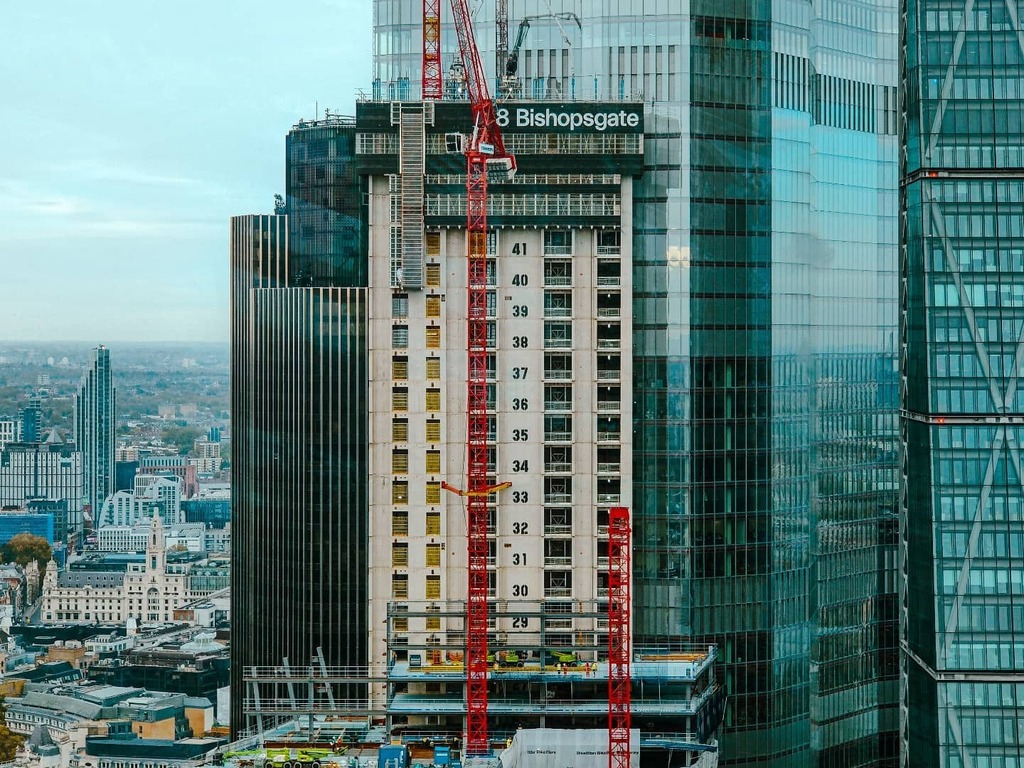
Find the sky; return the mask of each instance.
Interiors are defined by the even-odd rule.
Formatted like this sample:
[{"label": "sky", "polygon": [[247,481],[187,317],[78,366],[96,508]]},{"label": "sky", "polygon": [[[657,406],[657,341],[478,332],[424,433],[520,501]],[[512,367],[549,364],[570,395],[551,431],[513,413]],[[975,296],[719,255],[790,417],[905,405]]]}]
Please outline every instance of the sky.
[{"label": "sky", "polygon": [[101,344],[122,341],[226,341],[229,337],[229,220],[232,215],[272,212],[274,194],[284,192],[284,135],[296,121],[326,110],[353,115],[357,90],[369,91],[371,63],[371,0],[48,0],[2,4],[0,23],[4,39],[0,67],[0,341],[82,340]]}]

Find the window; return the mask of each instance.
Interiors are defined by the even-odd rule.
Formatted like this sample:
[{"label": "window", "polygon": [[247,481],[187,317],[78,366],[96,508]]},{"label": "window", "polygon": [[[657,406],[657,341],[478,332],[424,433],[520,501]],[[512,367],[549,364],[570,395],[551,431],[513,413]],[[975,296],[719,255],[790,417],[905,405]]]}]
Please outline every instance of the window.
[{"label": "window", "polygon": [[441,544],[428,544],[426,548],[426,566],[432,568],[440,567],[441,563]]},{"label": "window", "polygon": [[562,259],[556,260],[546,259],[544,265],[544,286],[572,286],[572,270],[571,261]]},{"label": "window", "polygon": [[[408,615],[396,615],[392,617],[392,624],[394,632],[408,632],[409,624]],[[405,606],[396,606],[396,613],[400,613]]]},{"label": "window", "polygon": [[438,575],[429,575],[426,577],[425,596],[428,600],[434,599],[435,600],[440,598],[441,592],[441,577]]},{"label": "window", "polygon": [[408,410],[408,389],[404,387],[393,387],[392,407],[394,411],[398,411],[400,412]]},{"label": "window", "polygon": [[440,474],[441,470],[441,455],[440,451],[427,451],[426,454],[425,466],[427,474]]},{"label": "window", "polygon": [[396,357],[392,359],[392,378],[395,380],[408,380],[408,357],[403,356],[401,357]]},{"label": "window", "polygon": [[392,294],[392,314],[393,318],[408,318],[408,295],[403,293]]},{"label": "window", "polygon": [[397,599],[408,599],[408,574],[392,574],[392,598]]},{"label": "window", "polygon": [[441,269],[439,264],[426,264],[426,285],[430,287],[439,287],[441,284]]},{"label": "window", "polygon": [[[428,615],[426,618],[426,631],[440,631],[441,627],[441,620],[439,615]],[[431,606],[426,609],[429,614],[439,614],[439,608]]]},{"label": "window", "polygon": [[620,253],[621,232],[617,230],[602,230],[597,233],[597,237],[598,255],[612,255]]},{"label": "window", "polygon": [[392,473],[397,474],[407,474],[408,472],[409,456],[408,451],[403,449],[404,450],[393,450],[392,455]]},{"label": "window", "polygon": [[440,514],[441,513],[432,511],[426,513],[426,535],[433,536],[440,535],[441,531]]},{"label": "window", "polygon": [[427,358],[426,363],[426,376],[428,380],[437,380],[441,378],[441,363],[440,358],[433,357],[431,358]]},{"label": "window", "polygon": [[408,420],[404,419],[394,419],[392,425],[392,442],[408,442]]},{"label": "window", "polygon": [[438,326],[430,326],[426,328],[426,347],[429,349],[438,349],[441,345],[441,328]]},{"label": "window", "polygon": [[549,348],[570,348],[572,344],[572,327],[571,323],[565,322],[545,322],[545,346]]},{"label": "window", "polygon": [[408,567],[408,544],[405,542],[395,542],[392,546],[392,567]]},{"label": "window", "polygon": [[425,235],[425,241],[426,255],[429,257],[440,257],[441,239],[441,232],[427,232]]},{"label": "window", "polygon": [[408,486],[408,482],[395,480],[392,484],[392,503],[397,504],[407,504],[409,499]]},{"label": "window", "polygon": [[571,230],[548,230],[544,232],[544,254],[553,254],[566,255],[571,254],[572,248],[572,234]]},{"label": "window", "polygon": [[392,347],[396,349],[403,349],[408,347],[408,325],[394,325],[392,328]]},{"label": "window", "polygon": [[427,482],[426,487],[426,504],[440,504],[440,490],[441,492],[440,482]]},{"label": "window", "polygon": [[437,388],[428,388],[426,391],[426,410],[430,412],[437,412],[441,410],[441,391]]},{"label": "window", "polygon": [[441,318],[441,297],[436,295],[426,296],[426,318]]},{"label": "window", "polygon": [[426,422],[426,441],[432,443],[437,443],[441,441],[441,424],[440,420],[433,419]]},{"label": "window", "polygon": [[544,297],[544,315],[547,318],[560,317],[570,317],[572,314],[572,295],[567,291],[546,291]]}]

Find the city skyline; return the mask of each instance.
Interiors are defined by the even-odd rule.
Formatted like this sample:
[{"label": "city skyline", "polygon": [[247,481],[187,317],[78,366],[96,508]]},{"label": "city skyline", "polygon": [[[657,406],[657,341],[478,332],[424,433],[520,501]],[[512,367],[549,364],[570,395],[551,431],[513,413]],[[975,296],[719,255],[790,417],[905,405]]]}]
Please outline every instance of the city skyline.
[{"label": "city skyline", "polygon": [[[279,140],[298,117],[341,108],[351,113],[357,90],[370,86],[370,6],[357,0],[317,0],[281,13],[278,5],[231,2],[145,7],[118,0],[62,6],[60,15],[24,5],[6,9],[7,64],[0,72],[6,119],[0,127],[0,260],[6,290],[0,318],[0,335],[11,342],[88,340],[96,342],[229,341],[229,283],[224,220],[239,209],[267,210],[280,192],[284,159]],[[278,55],[282,39],[304,39],[298,54]],[[338,34],[307,41],[309,29],[336,30]]]}]

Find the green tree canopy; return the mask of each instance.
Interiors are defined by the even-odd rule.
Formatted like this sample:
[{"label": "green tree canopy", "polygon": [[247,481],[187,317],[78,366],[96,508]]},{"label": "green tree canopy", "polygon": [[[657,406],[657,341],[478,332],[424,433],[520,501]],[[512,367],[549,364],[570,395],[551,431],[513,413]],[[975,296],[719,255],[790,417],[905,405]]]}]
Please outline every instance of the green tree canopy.
[{"label": "green tree canopy", "polygon": [[166,445],[173,446],[180,454],[184,455],[188,453],[192,450],[194,441],[203,435],[202,430],[192,426],[173,424],[165,427],[162,433],[161,438]]},{"label": "green tree canopy", "polygon": [[52,550],[48,541],[43,537],[38,536],[25,532],[16,535],[0,548],[0,554],[6,563],[14,562],[22,566],[26,565],[34,559],[38,564],[42,573],[52,556]]},{"label": "green tree canopy", "polygon": [[14,760],[21,745],[24,740],[22,736],[15,734],[9,730],[6,724],[6,709],[4,705],[4,698],[0,696],[0,761],[8,762]]}]

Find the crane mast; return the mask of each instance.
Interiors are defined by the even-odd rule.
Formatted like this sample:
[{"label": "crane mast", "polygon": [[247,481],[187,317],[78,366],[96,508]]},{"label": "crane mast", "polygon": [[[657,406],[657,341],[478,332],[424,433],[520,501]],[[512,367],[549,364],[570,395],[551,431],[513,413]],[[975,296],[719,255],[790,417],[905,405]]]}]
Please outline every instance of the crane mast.
[{"label": "crane mast", "polygon": [[609,510],[609,605],[608,693],[609,768],[629,768],[631,755],[631,653],[630,636],[631,614],[631,533],[628,507],[614,507]]},{"label": "crane mast", "polygon": [[442,98],[442,75],[440,45],[440,0],[423,0],[422,73],[422,99],[427,100],[438,100]]},{"label": "crane mast", "polygon": [[508,0],[495,0],[495,19],[496,53],[495,76],[498,83],[499,91],[498,95],[501,96],[501,89],[500,85],[505,69],[508,56],[509,37],[508,16]]},{"label": "crane mast", "polygon": [[487,337],[486,303],[487,275],[487,189],[489,168],[509,175],[515,172],[515,159],[506,152],[473,30],[468,0],[450,0],[472,114],[473,128],[465,149],[467,168],[467,486],[462,494],[466,499],[467,536],[466,697],[467,708],[465,754],[471,757],[489,753],[487,716],[488,590],[488,523],[487,497],[504,486],[488,486]]}]

